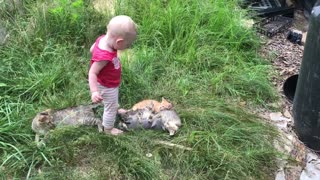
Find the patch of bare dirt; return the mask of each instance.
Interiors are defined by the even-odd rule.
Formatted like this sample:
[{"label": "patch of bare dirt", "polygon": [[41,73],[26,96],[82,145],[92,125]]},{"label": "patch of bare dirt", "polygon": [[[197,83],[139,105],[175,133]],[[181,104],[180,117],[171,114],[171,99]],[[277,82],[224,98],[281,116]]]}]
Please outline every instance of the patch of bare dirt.
[{"label": "patch of bare dirt", "polygon": [[281,97],[280,102],[281,112],[272,112],[265,110],[260,112],[260,116],[273,124],[278,128],[280,135],[278,139],[274,143],[275,147],[281,152],[283,152],[286,156],[277,159],[278,170],[275,179],[278,180],[296,180],[298,179],[303,180],[320,179],[320,157],[301,142],[294,131],[294,121],[292,117],[292,104],[285,96],[283,90],[283,85],[286,79],[295,74],[299,74],[301,64],[303,57],[304,45],[295,44],[287,40],[287,33],[291,30],[295,30],[300,31],[303,35],[303,41],[305,41],[307,28],[308,28],[308,21],[304,16],[302,11],[296,9],[293,24],[289,29],[272,37],[273,38],[262,37],[266,42],[261,50],[262,56],[270,60],[276,71],[276,73],[272,75],[273,83],[277,89],[279,94]]}]

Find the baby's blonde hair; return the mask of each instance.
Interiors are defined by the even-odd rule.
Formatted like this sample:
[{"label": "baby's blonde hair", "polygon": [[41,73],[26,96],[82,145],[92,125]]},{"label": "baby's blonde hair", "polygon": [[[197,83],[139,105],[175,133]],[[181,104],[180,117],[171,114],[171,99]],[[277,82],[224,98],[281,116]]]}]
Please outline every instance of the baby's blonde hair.
[{"label": "baby's blonde hair", "polygon": [[137,34],[137,26],[131,17],[124,15],[120,15],[112,18],[107,25],[107,32],[112,36],[120,37],[125,38],[132,36]]}]

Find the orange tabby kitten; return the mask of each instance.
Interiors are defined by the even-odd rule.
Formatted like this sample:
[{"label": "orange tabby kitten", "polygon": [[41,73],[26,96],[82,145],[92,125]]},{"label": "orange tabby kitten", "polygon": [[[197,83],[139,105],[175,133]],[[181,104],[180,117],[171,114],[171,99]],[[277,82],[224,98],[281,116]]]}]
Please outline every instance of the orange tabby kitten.
[{"label": "orange tabby kitten", "polygon": [[133,111],[140,109],[149,108],[151,107],[153,111],[157,113],[161,111],[162,110],[168,110],[172,108],[174,106],[164,98],[162,96],[162,100],[163,101],[159,102],[155,100],[144,100],[134,105],[132,108]]}]

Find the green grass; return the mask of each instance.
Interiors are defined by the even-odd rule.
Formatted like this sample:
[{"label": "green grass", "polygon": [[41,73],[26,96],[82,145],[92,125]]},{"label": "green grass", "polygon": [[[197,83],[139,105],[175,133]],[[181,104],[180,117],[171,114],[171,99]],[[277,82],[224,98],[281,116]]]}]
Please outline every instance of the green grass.
[{"label": "green grass", "polygon": [[[139,34],[129,58],[122,58],[123,70],[123,79],[120,90],[120,105],[129,109],[134,103],[147,98],[160,100],[163,96],[173,103],[183,122],[183,126],[175,137],[170,138],[167,133],[154,131],[133,131],[119,137],[115,137],[99,134],[92,128],[70,128],[58,129],[52,132],[45,146],[38,148],[34,142],[34,134],[31,129],[31,122],[36,113],[47,108],[61,108],[90,103],[87,75],[90,57],[89,49],[95,38],[104,32],[105,25],[112,15],[99,14],[93,8],[90,0],[59,0],[57,1],[32,1],[24,2],[20,10],[1,6],[0,17],[10,32],[10,38],[5,46],[0,46],[0,58],[2,62],[0,66],[0,173],[3,178],[62,179],[242,179],[272,179],[276,154],[271,141],[277,136],[274,129],[249,112],[246,107],[238,106],[239,102],[246,101],[254,107],[264,107],[277,99],[268,75],[272,70],[271,66],[258,55],[259,40],[253,31],[242,26],[240,22],[248,12],[239,8],[236,1],[231,0],[227,1],[156,0],[152,1],[141,0],[133,1],[125,0],[117,1],[115,8],[116,14],[125,14],[131,16],[139,26]],[[190,147],[190,151],[158,145],[155,140],[163,140]],[[147,157],[146,153],[151,153],[153,157]]]}]

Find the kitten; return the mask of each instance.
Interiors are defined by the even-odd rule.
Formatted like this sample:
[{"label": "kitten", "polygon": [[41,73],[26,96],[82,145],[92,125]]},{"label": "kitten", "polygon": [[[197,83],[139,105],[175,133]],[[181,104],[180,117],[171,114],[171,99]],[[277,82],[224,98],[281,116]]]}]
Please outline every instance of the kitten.
[{"label": "kitten", "polygon": [[33,119],[32,124],[32,130],[36,133],[35,138],[35,140],[38,144],[40,136],[41,135],[46,135],[50,130],[55,128],[55,126],[51,120],[52,120],[51,111],[52,110],[48,109],[44,111],[37,114],[35,118]]},{"label": "kitten", "polygon": [[172,103],[168,102],[165,98],[162,97],[162,101],[160,102],[159,102],[155,100],[144,100],[136,104],[132,107],[132,111],[133,109],[134,111],[139,109],[143,109],[147,107],[153,107],[153,111],[157,113],[161,111],[161,110],[170,109],[173,107]]},{"label": "kitten", "polygon": [[42,135],[46,136],[50,130],[61,127],[72,125],[70,126],[89,125],[97,125],[98,127],[98,131],[102,133],[103,129],[102,123],[100,119],[95,117],[93,109],[100,105],[101,104],[95,104],[93,105],[82,105],[74,107],[58,110],[53,110],[49,109],[39,113],[35,117],[32,122],[32,130],[36,133],[35,140],[37,142],[39,142],[39,136]]},{"label": "kitten", "polygon": [[178,115],[175,110],[163,110],[156,114],[153,118],[153,123],[158,123],[156,122],[160,121],[163,128],[165,130],[169,131],[170,136],[173,136],[181,126],[181,120],[179,116]]},{"label": "kitten", "polygon": [[133,110],[123,111],[119,113],[123,121],[119,123],[120,128],[122,128],[126,130],[142,128],[147,129],[151,129],[168,131],[171,137],[172,136],[173,136],[181,125],[181,121],[179,117],[175,111],[173,110],[165,110],[158,112],[160,113],[154,114],[150,109],[146,108],[145,109]]},{"label": "kitten", "polygon": [[154,115],[152,110],[149,108],[143,108],[145,109],[131,110],[126,110],[121,112],[120,110],[119,114],[121,117],[122,121],[120,121],[119,126],[124,129],[126,130],[133,129],[142,128],[146,129],[150,129],[152,124],[152,120]]}]

